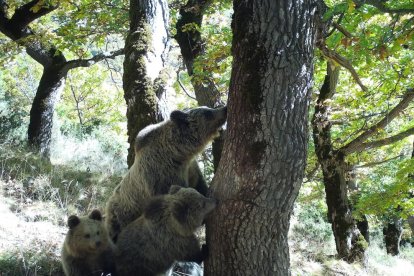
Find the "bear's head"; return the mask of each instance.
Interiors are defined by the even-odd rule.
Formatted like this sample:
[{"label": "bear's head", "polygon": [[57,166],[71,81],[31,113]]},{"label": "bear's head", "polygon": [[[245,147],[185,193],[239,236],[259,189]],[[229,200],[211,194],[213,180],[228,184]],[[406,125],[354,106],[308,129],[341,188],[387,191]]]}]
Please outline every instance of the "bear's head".
[{"label": "bear's head", "polygon": [[184,236],[187,235],[191,235],[197,228],[201,226],[205,218],[216,206],[216,200],[214,199],[205,197],[198,192],[192,188],[184,188],[180,186],[175,185],[171,186],[169,194],[171,195],[172,200],[170,208],[171,208],[173,225],[177,232]]},{"label": "bear's head", "polygon": [[87,216],[79,217],[75,215],[71,215],[68,219],[68,225],[69,229],[66,240],[65,245],[71,254],[75,256],[84,256],[98,253],[104,250],[108,247],[108,241],[109,243],[107,232],[104,226],[101,213],[99,210],[94,210]]},{"label": "bear's head", "polygon": [[160,222],[164,219],[167,219],[168,223],[168,227],[179,235],[184,236],[192,235],[197,228],[201,226],[206,217],[216,206],[216,200],[214,199],[205,197],[194,189],[192,188],[187,188],[176,185],[172,185],[168,194],[156,197],[151,200],[144,211],[145,218],[155,222]]},{"label": "bear's head", "polygon": [[214,109],[206,107],[202,107],[191,109],[187,111],[174,110],[170,115],[170,120],[177,126],[178,134],[176,137],[177,141],[192,146],[204,148],[209,141],[218,136],[220,128],[223,126],[227,118],[227,107],[225,107]]}]

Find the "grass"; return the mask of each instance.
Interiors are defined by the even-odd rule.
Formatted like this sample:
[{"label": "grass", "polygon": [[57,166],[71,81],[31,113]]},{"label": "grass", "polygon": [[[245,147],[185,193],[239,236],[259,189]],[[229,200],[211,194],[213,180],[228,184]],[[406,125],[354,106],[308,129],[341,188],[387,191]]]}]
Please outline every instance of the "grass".
[{"label": "grass", "polygon": [[[90,145],[93,143],[89,141],[89,148],[83,148],[82,156],[69,156],[68,160],[63,160],[64,154],[55,154],[52,163],[45,161],[23,147],[4,143],[0,144],[0,222],[0,276],[35,275],[63,275],[60,260],[60,252],[67,229],[66,225],[67,217],[71,214],[85,214],[96,207],[103,210],[106,200],[120,181],[124,170],[119,167],[111,167],[110,156],[103,160],[100,156],[104,154],[98,151],[99,147]],[[68,141],[67,146],[71,146]],[[78,162],[78,166],[74,165]]]},{"label": "grass", "polygon": [[[120,181],[125,170],[120,164],[125,161],[116,148],[101,147],[98,142],[91,140],[85,145],[77,145],[75,140],[67,142],[61,149],[60,153],[54,153],[52,163],[46,162],[22,147],[3,143],[0,147],[0,276],[37,275],[62,275],[60,260],[60,250],[67,231],[66,221],[69,214],[84,214],[95,208],[103,209],[104,203],[114,188]],[[402,247],[399,257],[387,255],[383,245],[381,232],[378,225],[371,225],[372,240],[367,252],[367,260],[365,264],[349,264],[335,258],[335,245],[329,224],[326,220],[324,204],[312,201],[311,203],[298,203],[291,221],[291,230],[289,236],[292,276],[315,275],[390,275],[400,276],[411,275],[414,270],[414,249],[409,246]],[[63,152],[71,152],[76,154],[67,155]],[[202,271],[196,272],[202,276]]]}]

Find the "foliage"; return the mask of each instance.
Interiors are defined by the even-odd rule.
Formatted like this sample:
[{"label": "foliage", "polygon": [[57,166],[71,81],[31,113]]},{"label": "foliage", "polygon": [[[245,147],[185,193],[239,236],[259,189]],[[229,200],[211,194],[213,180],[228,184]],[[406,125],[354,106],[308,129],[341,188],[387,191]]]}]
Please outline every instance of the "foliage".
[{"label": "foliage", "polygon": [[410,159],[399,162],[391,163],[381,166],[375,170],[372,174],[368,175],[363,186],[363,190],[356,206],[357,212],[389,218],[396,216],[406,219],[409,216],[414,215],[414,199],[413,195],[414,187],[414,180],[412,174],[414,170],[414,159]]},{"label": "foliage", "polygon": [[[103,1],[83,0],[67,1],[47,0],[49,1],[39,1],[37,6],[33,7],[34,12],[42,7],[48,7],[59,3],[59,7],[54,11],[41,17],[29,25],[35,35],[28,38],[30,40],[36,40],[40,41],[46,45],[51,45],[63,53],[68,59],[83,58],[88,58],[100,51],[107,51],[119,47],[114,39],[116,37],[121,38],[126,35],[128,23],[128,12],[127,14],[128,1],[124,0],[107,0]],[[6,42],[0,44],[0,62],[5,62],[13,58],[19,49],[17,44],[5,39],[4,35],[0,34],[0,38]],[[12,16],[14,10],[24,4],[27,1],[12,0],[7,1],[9,16]]]}]

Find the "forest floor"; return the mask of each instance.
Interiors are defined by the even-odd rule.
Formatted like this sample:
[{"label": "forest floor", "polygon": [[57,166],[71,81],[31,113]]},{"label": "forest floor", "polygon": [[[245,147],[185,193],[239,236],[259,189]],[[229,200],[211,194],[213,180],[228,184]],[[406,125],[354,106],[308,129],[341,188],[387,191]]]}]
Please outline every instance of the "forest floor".
[{"label": "forest floor", "polygon": [[[60,260],[60,252],[67,229],[66,222],[68,214],[77,213],[85,213],[95,207],[102,208],[106,198],[120,180],[120,176],[115,176],[111,173],[93,172],[73,166],[49,170],[47,174],[41,172],[41,164],[35,160],[26,160],[31,157],[23,154],[21,158],[5,158],[3,153],[0,159],[0,276],[36,275],[62,275]],[[310,207],[300,209],[299,203],[292,218],[289,238],[292,272],[292,276],[315,275],[367,275],[412,276],[414,269],[414,249],[409,246],[402,248],[400,256],[395,257],[387,255],[380,238],[373,239],[367,251],[367,258],[364,264],[350,264],[334,258],[335,248],[329,224],[320,219],[323,215],[319,214],[313,217],[309,213]]]}]

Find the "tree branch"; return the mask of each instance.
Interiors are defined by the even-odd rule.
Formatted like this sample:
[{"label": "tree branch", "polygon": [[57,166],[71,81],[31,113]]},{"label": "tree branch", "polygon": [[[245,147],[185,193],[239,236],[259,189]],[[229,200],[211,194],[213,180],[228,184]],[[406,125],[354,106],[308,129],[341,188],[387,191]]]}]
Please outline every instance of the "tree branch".
[{"label": "tree branch", "polygon": [[48,5],[42,0],[33,0],[15,10],[15,12],[9,22],[13,28],[17,31],[27,27],[30,23],[39,18],[53,11],[58,8],[59,4],[53,5]]},{"label": "tree branch", "polygon": [[116,57],[116,56],[123,55],[124,53],[124,49],[118,49],[118,50],[110,52],[111,53],[101,53],[89,59],[83,59],[71,60],[67,62],[66,63],[63,67],[63,70],[68,70],[79,67],[87,67],[91,66],[100,61],[106,59],[112,59]]},{"label": "tree branch", "polygon": [[327,48],[325,44],[321,44],[317,46],[322,52],[325,56],[333,60],[349,71],[354,79],[356,81],[363,91],[367,91],[368,90],[366,86],[364,86],[357,73],[350,62],[346,59],[334,51]]},{"label": "tree branch", "polygon": [[390,8],[385,5],[386,1],[385,2],[382,0],[354,0],[355,4],[359,6],[366,4],[373,6],[379,10],[386,13],[398,14],[402,15],[407,14],[414,13],[414,8],[396,8],[394,9]]},{"label": "tree branch", "polygon": [[391,158],[386,159],[379,161],[367,163],[360,165],[354,166],[353,169],[357,169],[371,167],[379,165],[396,159],[400,158],[404,156],[405,155],[402,154],[395,156]]},{"label": "tree branch", "polygon": [[358,150],[364,150],[376,148],[383,146],[392,144],[401,140],[409,136],[414,135],[414,128],[411,128],[407,130],[393,136],[391,136],[387,138],[379,140],[366,143],[362,143],[357,149]]},{"label": "tree branch", "polygon": [[[373,135],[379,130],[384,128],[395,118],[406,108],[407,108],[410,103],[414,97],[414,89],[408,89],[402,100],[380,121],[376,124],[372,126],[364,132],[359,136],[349,143],[341,148],[340,151],[346,155],[357,151],[369,148],[382,146],[381,145],[375,146],[375,142],[367,143],[363,144],[367,139]],[[385,143],[384,145],[392,143]]]}]

